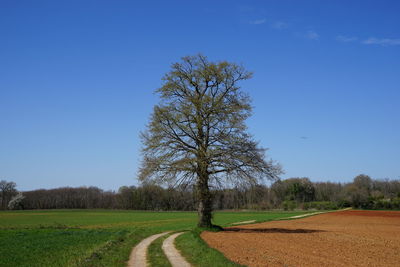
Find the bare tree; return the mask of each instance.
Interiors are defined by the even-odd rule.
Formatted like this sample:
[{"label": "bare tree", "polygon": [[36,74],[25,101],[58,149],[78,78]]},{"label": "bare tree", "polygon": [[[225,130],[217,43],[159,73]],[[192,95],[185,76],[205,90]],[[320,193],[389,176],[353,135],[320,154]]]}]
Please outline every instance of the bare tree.
[{"label": "bare tree", "polygon": [[146,132],[142,133],[143,151],[143,161],[139,176],[142,181],[153,181],[165,183],[195,183],[198,202],[199,227],[212,227],[211,221],[212,203],[210,191],[210,184],[221,185],[238,181],[255,182],[265,178],[276,179],[281,172],[280,166],[270,161],[265,161],[265,152],[247,131],[245,121],[251,114],[250,98],[238,87],[238,82],[251,78],[252,74],[236,64],[224,61],[215,63],[208,61],[205,56],[199,55],[182,58],[182,63],[172,64],[172,70],[163,77],[164,85],[156,91],[160,96],[161,100],[159,104],[155,106]]}]

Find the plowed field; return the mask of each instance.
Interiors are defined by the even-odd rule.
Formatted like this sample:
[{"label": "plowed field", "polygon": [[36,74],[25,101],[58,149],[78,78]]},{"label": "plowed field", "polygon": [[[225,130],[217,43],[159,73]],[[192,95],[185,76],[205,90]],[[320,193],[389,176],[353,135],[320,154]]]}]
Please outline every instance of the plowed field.
[{"label": "plowed field", "polygon": [[226,231],[218,232],[203,232],[202,237],[210,246],[219,250],[228,258],[237,263],[250,266],[400,266],[400,212],[376,211],[355,211],[351,210],[324,214],[296,220],[276,221],[237,227],[226,228]]}]

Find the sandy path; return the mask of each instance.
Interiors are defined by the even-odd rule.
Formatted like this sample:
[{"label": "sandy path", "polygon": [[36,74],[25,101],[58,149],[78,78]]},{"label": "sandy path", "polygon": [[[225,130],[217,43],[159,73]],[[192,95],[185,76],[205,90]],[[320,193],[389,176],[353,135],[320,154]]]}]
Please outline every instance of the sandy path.
[{"label": "sandy path", "polygon": [[174,244],[175,238],[184,233],[182,232],[171,235],[166,239],[165,239],[163,243],[162,248],[165,254],[173,267],[190,267],[191,265],[181,256],[180,252],[176,249]]},{"label": "sandy path", "polygon": [[256,220],[251,220],[247,221],[243,221],[239,222],[231,223],[231,225],[237,225],[244,224],[248,224],[256,222]]},{"label": "sandy path", "polygon": [[287,217],[290,219],[294,219],[301,218],[314,215],[325,213],[326,212],[316,212],[312,213],[309,213],[295,216]]},{"label": "sandy path", "polygon": [[143,267],[147,266],[147,249],[150,244],[155,240],[158,238],[163,236],[169,233],[170,232],[166,232],[154,235],[153,235],[143,240],[138,244],[135,246],[130,255],[130,258],[127,265],[129,267]]},{"label": "sandy path", "polygon": [[227,231],[219,232],[203,232],[202,237],[209,245],[221,251],[230,259],[241,264],[251,266],[400,266],[400,212],[372,211],[342,211],[340,212],[328,213],[295,220],[277,221],[227,228]]}]

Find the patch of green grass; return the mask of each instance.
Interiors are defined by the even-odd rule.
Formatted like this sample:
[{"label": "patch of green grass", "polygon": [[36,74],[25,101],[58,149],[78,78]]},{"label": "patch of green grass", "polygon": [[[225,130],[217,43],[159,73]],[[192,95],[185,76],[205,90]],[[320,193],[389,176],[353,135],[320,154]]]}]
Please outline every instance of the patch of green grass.
[{"label": "patch of green grass", "polygon": [[125,228],[156,225],[161,224],[166,224],[182,226],[189,225],[196,221],[196,212],[157,212],[114,210],[32,210],[30,211],[0,211],[0,229],[42,228],[48,228],[60,225],[74,228]]},{"label": "patch of green grass", "polygon": [[150,265],[150,266],[155,267],[171,267],[171,265],[168,260],[162,249],[162,244],[164,241],[170,234],[166,235],[157,239],[152,243],[151,244],[148,249],[148,257]]},{"label": "patch of green grass", "polygon": [[[109,210],[38,210],[34,211],[0,211],[0,266],[125,266],[132,248],[143,239],[153,234],[169,231],[182,231],[195,229],[197,222],[197,212],[156,212]],[[306,213],[307,212],[249,212],[215,212],[213,221],[215,225],[227,226],[234,222],[251,220],[264,221],[278,219]],[[192,244],[194,250],[201,251],[202,243],[198,240]]]},{"label": "patch of green grass", "polygon": [[26,229],[24,230],[4,230],[0,231],[0,266],[59,266],[76,265],[80,259],[85,257],[102,244],[120,234],[114,231],[104,230],[76,229],[67,229],[63,230],[55,229]]},{"label": "patch of green grass", "polygon": [[180,250],[183,256],[193,265],[199,267],[207,267],[211,266],[216,267],[236,267],[243,266],[238,264],[234,263],[227,259],[225,257],[222,253],[216,250],[209,247],[200,237],[201,229],[196,229],[181,235],[176,239],[175,244],[178,250]]}]

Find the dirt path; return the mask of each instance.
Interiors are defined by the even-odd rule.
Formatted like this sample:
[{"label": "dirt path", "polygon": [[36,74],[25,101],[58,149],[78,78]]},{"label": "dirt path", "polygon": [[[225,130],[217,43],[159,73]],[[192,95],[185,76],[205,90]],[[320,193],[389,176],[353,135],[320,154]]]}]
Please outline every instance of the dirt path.
[{"label": "dirt path", "polygon": [[327,212],[315,212],[313,213],[309,213],[295,216],[287,217],[290,219],[294,219],[306,217],[319,214],[325,213]]},{"label": "dirt path", "polygon": [[150,244],[155,240],[171,232],[165,232],[159,234],[153,235],[143,240],[138,244],[135,246],[130,255],[130,258],[127,265],[129,267],[143,267],[147,266],[147,249]]},{"label": "dirt path", "polygon": [[173,267],[191,267],[191,265],[181,256],[180,252],[176,249],[174,244],[175,238],[184,233],[182,232],[171,235],[166,239],[165,239],[163,243],[162,248],[165,254]]},{"label": "dirt path", "polygon": [[256,222],[256,220],[251,220],[247,221],[243,221],[239,222],[231,223],[231,225],[237,225],[244,224],[248,224]]},{"label": "dirt path", "polygon": [[275,221],[249,225],[232,227],[222,232],[203,232],[202,237],[210,246],[219,250],[232,260],[243,265],[254,266],[399,266],[400,258],[400,212],[372,211],[356,211],[351,210],[324,214],[295,220]]}]

